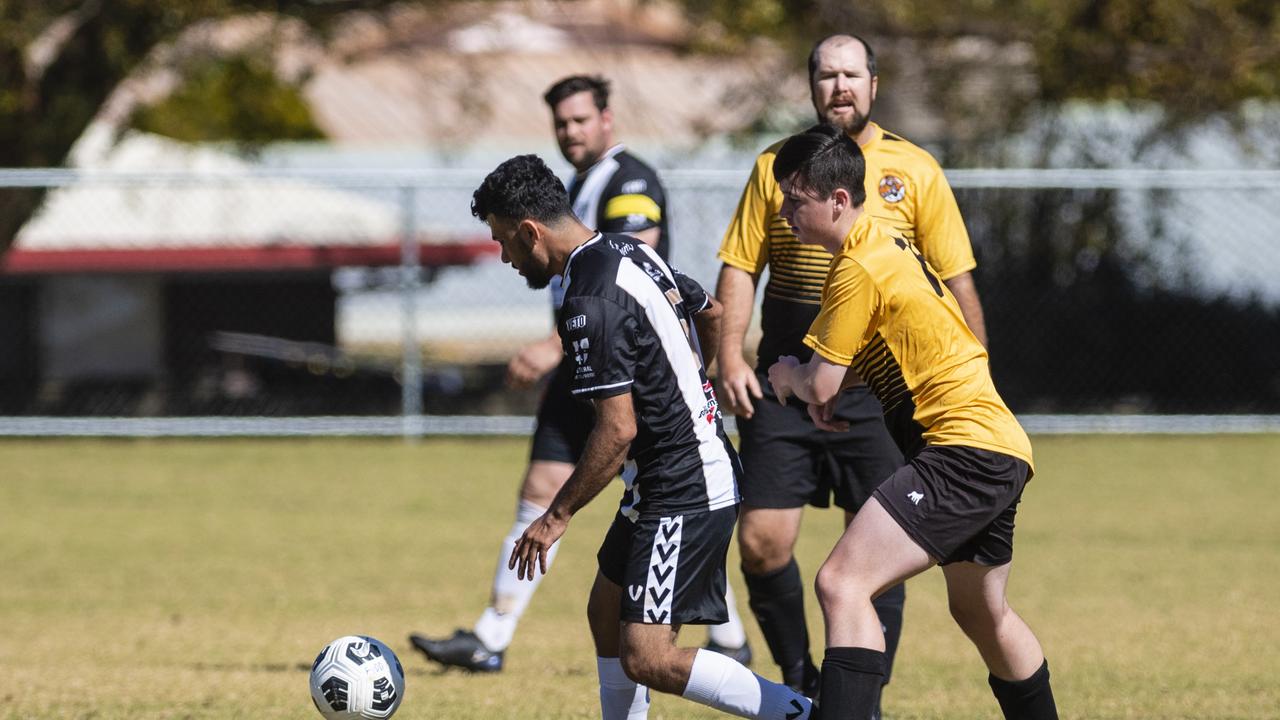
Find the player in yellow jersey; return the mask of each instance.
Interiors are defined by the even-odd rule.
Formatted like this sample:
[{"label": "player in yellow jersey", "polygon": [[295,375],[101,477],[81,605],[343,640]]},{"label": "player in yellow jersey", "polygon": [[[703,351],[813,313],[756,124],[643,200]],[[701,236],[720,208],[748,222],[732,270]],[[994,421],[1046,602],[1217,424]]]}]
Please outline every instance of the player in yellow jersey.
[{"label": "player in yellow jersey", "polygon": [[[804,332],[815,318],[831,255],[824,247],[797,239],[779,213],[784,198],[771,171],[781,141],[760,154],[718,254],[723,264],[716,293],[725,308],[718,374],[721,402],[737,416],[744,470],[739,538],[750,605],[788,685],[813,692],[819,675],[811,659],[804,615],[803,584],[793,553],[805,504],[825,507],[834,501],[851,518],[878,483],[903,462],[886,431],[878,402],[864,387],[845,392],[835,414],[849,426],[844,433],[827,433],[815,428],[802,407],[780,405],[769,391],[763,372],[782,354],[807,358],[810,351],[803,343]],[[869,167],[865,183],[868,213],[887,222],[925,254],[943,282],[961,302],[967,322],[979,339],[985,338],[981,308],[970,273],[976,264],[956,201],[937,162],[924,150],[870,121],[878,84],[874,51],[863,39],[848,35],[835,35],[814,45],[809,58],[810,95],[819,120],[839,127],[861,146]],[[754,370],[742,358],[743,339],[750,320],[757,281],[767,266],[770,272],[761,310],[762,334]],[[890,666],[900,632],[905,592],[897,586],[877,599],[876,607],[887,634]]]},{"label": "player in yellow jersey", "polygon": [[943,568],[952,615],[979,651],[989,670],[989,682],[1006,718],[1041,720],[1058,718],[1040,641],[1006,602],[1016,508],[1033,469],[1029,439],[993,387],[985,350],[966,323],[955,297],[911,243],[863,208],[865,163],[856,144],[837,128],[818,126],[785,141],[772,167],[784,195],[781,215],[802,242],[818,244],[836,254],[823,289],[820,313],[803,341],[815,352],[807,363],[786,355],[769,368],[769,381],[780,402],[795,394],[819,425],[839,429],[829,410],[845,385],[866,381],[881,401],[890,430],[908,462],[882,482],[858,512],[818,573],[817,589],[826,624],[827,648],[822,667],[820,717],[869,719],[876,711],[886,665],[885,638],[872,603],[876,595],[939,563]]}]

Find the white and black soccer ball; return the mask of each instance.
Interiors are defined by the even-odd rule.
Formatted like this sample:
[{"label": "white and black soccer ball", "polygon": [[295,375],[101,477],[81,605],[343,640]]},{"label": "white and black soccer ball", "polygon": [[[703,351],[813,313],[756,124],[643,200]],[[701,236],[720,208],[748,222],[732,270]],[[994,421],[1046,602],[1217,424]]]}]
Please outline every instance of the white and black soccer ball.
[{"label": "white and black soccer ball", "polygon": [[343,636],[328,644],[317,656],[310,674],[310,690],[313,701],[322,715],[329,720],[385,720],[395,713],[403,698],[405,686],[403,668],[393,651],[382,642],[367,636]]}]

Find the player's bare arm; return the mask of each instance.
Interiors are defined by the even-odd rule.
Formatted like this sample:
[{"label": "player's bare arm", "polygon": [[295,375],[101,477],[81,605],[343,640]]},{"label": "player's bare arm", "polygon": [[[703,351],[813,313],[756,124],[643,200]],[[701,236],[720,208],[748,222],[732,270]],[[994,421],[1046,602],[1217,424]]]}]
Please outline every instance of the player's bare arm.
[{"label": "player's bare arm", "polygon": [[795,395],[799,400],[812,404],[823,405],[833,400],[840,391],[848,370],[847,366],[832,363],[821,356],[815,353],[808,363],[801,364],[795,356],[782,356],[769,368],[769,380],[780,402],[785,405],[788,396]]},{"label": "player's bare arm", "polygon": [[984,347],[988,347],[988,343],[983,311],[979,296],[971,272],[965,272],[943,282],[956,298],[966,323],[978,340]]},{"label": "player's bare arm", "polygon": [[693,316],[703,357],[704,367],[710,365],[716,358],[722,329],[723,305],[708,294],[706,307]]},{"label": "player's bare arm", "polygon": [[557,331],[554,327],[549,337],[524,345],[510,361],[507,368],[506,383],[511,389],[524,389],[533,385],[554,369],[563,360],[563,347]]},{"label": "player's bare arm", "polygon": [[743,360],[742,347],[753,309],[756,286],[756,280],[750,273],[729,265],[723,265],[717,281],[716,296],[723,306],[718,353],[719,362],[718,377],[721,400],[731,413],[749,418],[755,413],[751,398],[762,399],[763,395],[754,370]]},{"label": "player's bare arm", "polygon": [[[839,402],[840,392],[825,403],[809,403],[807,409],[808,415],[815,426],[822,430],[832,432],[847,432],[850,426],[848,421],[835,419],[835,412]],[[853,387],[862,386],[866,384],[859,374],[851,367],[846,370],[845,375],[840,387],[841,392]]]},{"label": "player's bare arm", "polygon": [[534,579],[535,567],[545,575],[547,570],[547,554],[552,545],[563,535],[572,516],[600,493],[610,482],[626,458],[629,447],[637,432],[631,392],[594,400],[596,420],[580,459],[572,474],[558,493],[547,511],[530,525],[516,543],[507,567],[516,570],[518,579]]}]

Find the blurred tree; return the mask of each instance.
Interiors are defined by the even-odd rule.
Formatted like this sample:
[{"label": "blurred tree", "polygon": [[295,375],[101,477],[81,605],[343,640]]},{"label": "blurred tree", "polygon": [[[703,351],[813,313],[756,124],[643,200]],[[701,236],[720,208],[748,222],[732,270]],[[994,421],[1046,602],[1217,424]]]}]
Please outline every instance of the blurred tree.
[{"label": "blurred tree", "polygon": [[[269,11],[300,18],[319,28],[350,10],[388,8],[392,0],[113,0],[43,0],[39,2],[0,0],[0,167],[35,167],[59,165],[112,90],[160,43],[172,39],[193,23],[254,11]],[[8,247],[14,235],[38,205],[44,193],[33,190],[6,190],[0,197],[0,251]]]},{"label": "blurred tree", "polygon": [[[1247,98],[1280,98],[1280,3],[1270,0],[902,0],[857,3],[846,0],[678,0],[696,25],[689,44],[695,49],[729,50],[746,48],[753,37],[772,37],[801,48],[832,30],[853,29],[876,38],[911,38],[927,43],[977,37],[994,41],[997,48],[1018,43],[1030,46],[1035,82],[1004,91],[1000,102],[984,106],[990,122],[1014,126],[1029,109],[1074,98],[1152,101],[1166,108],[1169,125],[1238,109]],[[0,0],[0,167],[58,166],[111,91],[159,45],[195,23],[253,11],[268,11],[299,18],[320,29],[350,10],[381,10],[398,4],[391,0],[45,0],[40,2]],[[0,195],[0,251],[40,201],[40,192],[7,190]],[[928,56],[929,73],[936,86],[955,86],[965,65],[947,63],[945,54]],[[947,120],[973,115],[973,103],[949,102],[943,91],[938,106]],[[253,69],[228,67],[222,78],[205,77],[210,89],[231,90],[238,72]],[[296,115],[285,104],[271,108],[275,118],[289,124]],[[221,119],[227,131],[248,132],[234,117]],[[416,0],[439,5],[449,0]],[[158,122],[156,115],[140,122]]]},{"label": "blurred tree", "polygon": [[297,86],[280,80],[273,66],[273,59],[267,51],[241,53],[226,57],[202,54],[183,63],[181,87],[160,102],[139,108],[130,120],[134,128],[189,142],[220,141],[236,143],[244,152],[252,152],[265,143],[280,140],[320,140],[325,136],[314,122],[308,106]]},{"label": "blurred tree", "polygon": [[977,36],[1001,42],[1025,41],[1034,48],[1034,69],[1039,81],[1038,99],[1051,102],[1080,98],[1154,101],[1168,107],[1172,116],[1194,116],[1234,110],[1246,98],[1280,98],[1280,3],[1267,0],[903,0],[855,3],[841,0],[680,0],[697,24],[693,43],[707,49],[732,50],[744,47],[750,39],[764,34],[806,48],[815,39],[835,31],[850,30],[869,37],[907,37],[938,40]]},{"label": "blurred tree", "polygon": [[1280,97],[1280,4],[1270,0],[1112,0],[1036,0],[1027,2],[1043,97],[1052,100],[1069,98],[1153,100],[1166,107],[1175,120],[1234,110],[1246,99]]}]

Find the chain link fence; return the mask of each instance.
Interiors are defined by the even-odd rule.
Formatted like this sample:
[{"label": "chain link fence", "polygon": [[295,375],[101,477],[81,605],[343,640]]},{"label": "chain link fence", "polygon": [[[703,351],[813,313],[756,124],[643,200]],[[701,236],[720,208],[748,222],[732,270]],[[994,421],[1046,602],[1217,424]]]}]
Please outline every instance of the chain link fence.
[{"label": "chain link fence", "polygon": [[[0,324],[7,340],[0,353],[0,434],[194,435],[527,433],[538,390],[515,392],[502,387],[505,362],[521,345],[551,332],[550,300],[500,263],[487,229],[469,215],[469,198],[484,171],[288,172],[239,169],[233,172],[129,173],[48,170],[0,172],[0,208],[40,203],[5,256],[0,281]],[[1277,430],[1280,393],[1280,172],[956,170],[949,173],[974,243],[997,383],[1006,399],[1033,430],[1190,431]],[[719,240],[736,205],[746,171],[664,171],[670,202],[674,265],[714,288]]]}]

